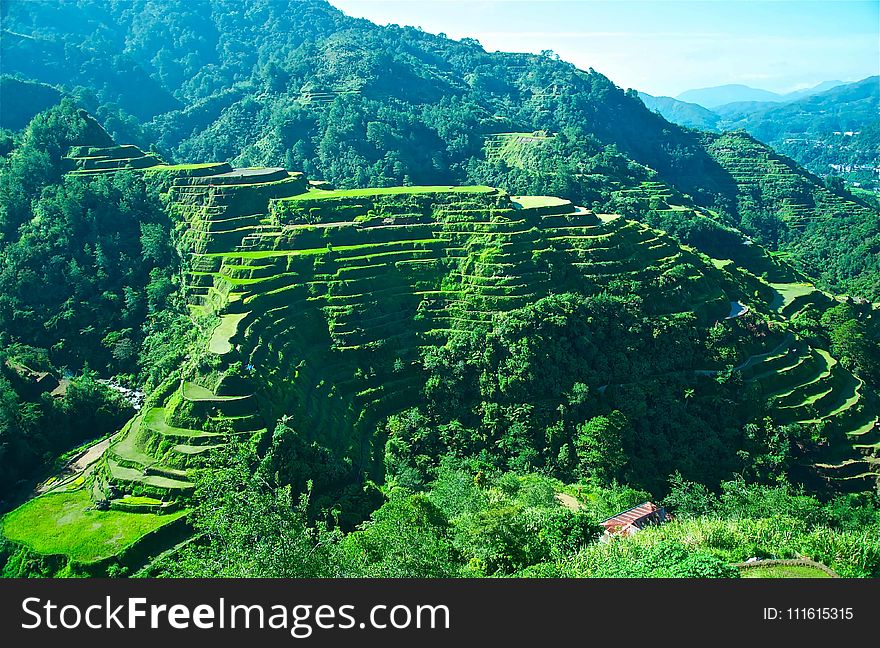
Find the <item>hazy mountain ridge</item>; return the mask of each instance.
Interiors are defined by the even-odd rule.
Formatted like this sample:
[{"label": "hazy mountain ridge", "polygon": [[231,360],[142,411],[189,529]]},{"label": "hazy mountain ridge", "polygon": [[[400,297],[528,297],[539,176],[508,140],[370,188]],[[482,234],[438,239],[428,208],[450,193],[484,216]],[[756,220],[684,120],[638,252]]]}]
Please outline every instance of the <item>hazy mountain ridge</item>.
[{"label": "hazy mountain ridge", "polygon": [[841,81],[824,81],[812,87],[786,93],[779,93],[756,88],[741,84],[732,84],[689,90],[679,94],[675,98],[676,100],[700,105],[708,109],[715,110],[731,103],[753,103],[764,102],[769,103],[793,101],[824,92],[845,83]]},{"label": "hazy mountain ridge", "polygon": [[669,120],[689,128],[716,131],[744,130],[790,156],[814,172],[823,176],[831,174],[842,175],[865,186],[871,186],[871,178],[876,175],[872,168],[880,166],[880,150],[872,133],[880,122],[880,77],[870,77],[857,82],[836,85],[830,89],[792,100],[734,102],[715,107],[712,112],[695,104],[688,104],[666,97],[654,97],[640,93],[640,97],[649,109],[657,111]]}]

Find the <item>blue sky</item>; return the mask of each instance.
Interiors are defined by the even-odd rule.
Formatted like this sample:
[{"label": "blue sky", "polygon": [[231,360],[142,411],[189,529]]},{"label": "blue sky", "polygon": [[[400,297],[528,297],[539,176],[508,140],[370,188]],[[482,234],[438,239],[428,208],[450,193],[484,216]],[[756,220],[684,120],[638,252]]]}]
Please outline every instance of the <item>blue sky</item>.
[{"label": "blue sky", "polygon": [[487,50],[539,52],[548,48],[581,68],[593,67],[624,88],[631,87],[654,94],[674,96],[688,89],[731,83],[741,83],[782,93],[808,87],[825,80],[852,81],[880,73],[880,0],[770,0],[487,0],[329,0],[346,13],[382,24],[394,23],[415,26],[453,38],[476,37]]}]

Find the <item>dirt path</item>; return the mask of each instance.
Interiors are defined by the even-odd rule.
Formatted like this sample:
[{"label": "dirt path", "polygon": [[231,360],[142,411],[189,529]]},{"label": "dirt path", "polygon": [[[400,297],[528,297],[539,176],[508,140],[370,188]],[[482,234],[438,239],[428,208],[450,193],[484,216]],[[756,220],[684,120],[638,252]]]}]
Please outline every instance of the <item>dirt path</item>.
[{"label": "dirt path", "polygon": [[93,469],[95,464],[116,436],[114,435],[96,443],[85,450],[69,462],[60,473],[50,478],[38,486],[35,491],[35,496],[65,487],[82,475],[86,475]]},{"label": "dirt path", "polygon": [[555,493],[556,500],[563,506],[574,512],[578,512],[584,508],[582,504],[574,497],[565,493]]}]

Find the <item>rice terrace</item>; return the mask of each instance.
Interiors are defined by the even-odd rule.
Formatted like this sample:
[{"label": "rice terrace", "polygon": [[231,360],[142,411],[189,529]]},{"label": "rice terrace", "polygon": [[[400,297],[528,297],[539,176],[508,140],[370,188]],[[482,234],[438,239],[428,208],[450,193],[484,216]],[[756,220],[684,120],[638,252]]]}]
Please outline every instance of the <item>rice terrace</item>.
[{"label": "rice terrace", "polygon": [[[822,177],[745,130],[680,127],[593,69],[583,70],[555,55],[488,52],[478,42],[352,18],[322,0],[250,3],[153,1],[107,5],[87,0],[53,10],[48,4],[15,2],[4,8],[0,190],[0,566],[6,577],[246,577],[823,578],[880,576],[880,259],[880,203],[863,181]],[[100,75],[90,48],[69,21],[111,54]],[[858,113],[877,93],[845,105],[837,90],[835,114]],[[602,524],[644,509],[636,524]]]}]

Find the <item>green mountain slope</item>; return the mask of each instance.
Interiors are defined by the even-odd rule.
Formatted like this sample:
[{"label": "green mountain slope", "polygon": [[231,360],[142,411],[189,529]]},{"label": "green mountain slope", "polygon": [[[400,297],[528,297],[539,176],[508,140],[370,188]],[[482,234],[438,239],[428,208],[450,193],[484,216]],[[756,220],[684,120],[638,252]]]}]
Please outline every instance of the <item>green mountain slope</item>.
[{"label": "green mountain slope", "polygon": [[[635,92],[624,92],[595,70],[583,71],[553,57],[485,51],[474,40],[455,41],[411,28],[378,25],[348,17],[321,0],[300,1],[283,10],[274,1],[258,1],[245,13],[236,3],[216,0],[194,4],[178,0],[143,0],[130,6],[87,1],[65,6],[63,15],[44,3],[14,3],[4,17],[9,29],[37,40],[78,47],[88,33],[118,66],[136,66],[136,73],[87,79],[88,67],[75,82],[90,90],[77,95],[115,134],[144,148],[155,143],[165,159],[186,163],[225,159],[239,166],[261,165],[300,169],[310,176],[346,188],[403,184],[492,184],[511,193],[553,193],[602,211],[615,184],[632,185],[635,176],[649,174],[730,226],[745,221],[736,178],[705,150],[705,141],[697,134],[670,123],[644,106]],[[514,173],[494,160],[484,142],[512,133],[538,133],[558,138],[538,163],[539,173]],[[39,81],[61,83],[49,72],[61,65],[61,48],[42,50],[38,67],[16,50],[28,38],[4,39],[8,69]],[[162,86],[151,97],[171,96],[178,105],[145,106],[138,93],[153,84]],[[851,274],[851,269],[834,269],[822,279]],[[858,259],[853,267],[872,268],[871,259]],[[839,291],[853,284],[837,282],[824,286]],[[864,277],[859,290],[875,285],[874,277]],[[834,259],[835,251],[821,248],[817,254]],[[795,256],[809,251],[803,246],[791,248]],[[136,98],[137,111],[121,99]],[[823,239],[815,238],[810,246],[824,248]],[[821,102],[826,93],[802,101]],[[861,293],[874,301],[876,292]]]},{"label": "green mountain slope", "polygon": [[640,92],[640,96],[648,108],[658,112],[671,122],[691,128],[714,131],[746,130],[753,136],[792,158],[811,171],[822,176],[838,175],[871,189],[875,183],[875,168],[880,158],[877,142],[878,118],[880,111],[880,78],[875,76],[847,84],[839,83],[830,88],[804,96],[798,93],[785,96],[778,102],[743,101],[717,106],[710,111],[700,106],[665,97],[653,97]]},{"label": "green mountain slope", "polygon": [[731,129],[743,128],[761,141],[774,145],[781,140],[807,135],[828,136],[835,132],[857,131],[877,120],[880,113],[880,77],[873,76],[854,83],[842,85],[816,95],[749,113],[736,120],[728,119],[724,128]]},{"label": "green mountain slope", "polygon": [[[767,275],[774,284],[723,258],[711,259],[636,221],[579,207],[566,200],[543,196],[515,196],[487,186],[409,186],[346,190],[312,189],[303,175],[278,168],[233,168],[228,165],[166,165],[131,146],[82,146],[70,147],[65,165],[71,182],[99,182],[124,170],[160,182],[179,231],[178,250],[182,255],[182,292],[194,323],[211,322],[196,335],[188,361],[169,369],[140,412],[115,437],[92,472],[80,481],[33,500],[3,520],[5,536],[35,555],[68,556],[73,572],[104,573],[113,563],[135,568],[183,537],[176,512],[191,502],[196,469],[234,440],[246,440],[267,450],[268,470],[299,488],[312,478],[318,499],[354,516],[363,478],[412,484],[428,478],[441,455],[458,452],[513,470],[577,471],[586,418],[607,432],[620,425],[622,462],[603,452],[594,469],[657,489],[674,469],[710,484],[743,467],[739,450],[756,452],[763,446],[743,431],[767,416],[775,426],[795,426],[787,473],[817,489],[863,490],[877,480],[877,407],[872,392],[814,339],[793,334],[789,321],[800,313],[827,311],[835,302],[812,287]],[[32,521],[79,512],[84,494],[100,508],[76,523],[76,534],[47,537]],[[750,267],[775,265],[756,247]],[[296,437],[268,432],[279,418]],[[126,541],[108,550],[121,525]],[[415,420],[426,426],[413,437]]]},{"label": "green mountain slope", "polygon": [[737,226],[766,244],[789,255],[807,275],[819,278],[834,289],[875,300],[878,294],[878,269],[880,265],[880,214],[871,207],[857,202],[849,196],[831,192],[788,158],[780,155],[743,132],[720,135],[706,135],[707,149],[736,181],[739,221]]},{"label": "green mountain slope", "polygon": [[718,114],[696,103],[691,103],[664,96],[653,96],[641,91],[637,94],[647,108],[662,115],[669,122],[700,130],[715,130],[721,118]]},{"label": "green mountain slope", "polygon": [[59,103],[61,99],[61,93],[51,86],[36,82],[25,81],[7,76],[1,76],[0,83],[0,128],[16,131],[23,129],[35,115]]}]

